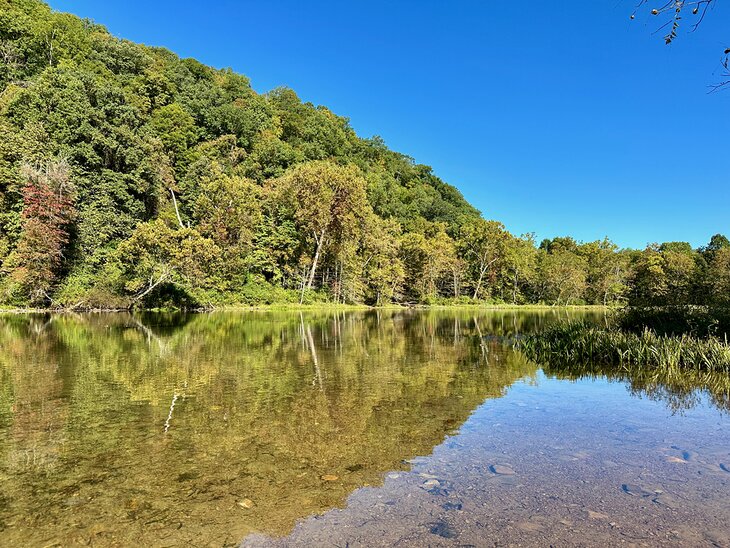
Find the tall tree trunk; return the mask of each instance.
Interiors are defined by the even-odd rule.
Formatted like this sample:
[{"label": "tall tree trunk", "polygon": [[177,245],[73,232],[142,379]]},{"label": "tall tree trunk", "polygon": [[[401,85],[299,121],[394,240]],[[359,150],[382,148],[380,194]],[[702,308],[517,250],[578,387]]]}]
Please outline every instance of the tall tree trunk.
[{"label": "tall tree trunk", "polygon": [[303,304],[304,297],[306,288],[307,274],[305,269],[303,269],[302,272],[302,277],[300,286],[300,305]]},{"label": "tall tree trunk", "polygon": [[495,258],[490,261],[486,263],[486,259],[482,261],[480,269],[480,274],[477,285],[472,298],[476,300],[485,274],[489,268],[497,259]]},{"label": "tall tree trunk", "polygon": [[325,233],[323,229],[320,235],[315,234],[316,245],[317,244],[315,253],[307,284],[307,289],[311,289],[313,284],[317,266],[320,256],[324,241]]},{"label": "tall tree trunk", "polygon": [[180,215],[175,195],[174,191],[170,187],[170,191],[172,198],[174,207],[176,215],[180,228],[184,228],[183,222]]},{"label": "tall tree trunk", "polygon": [[340,261],[339,268],[338,294],[338,301],[337,299],[338,305],[342,300],[343,304],[345,300],[344,283],[344,275],[343,270],[344,266],[343,261]]},{"label": "tall tree trunk", "polygon": [[481,287],[482,280],[483,280],[484,271],[483,268],[480,272],[480,274],[477,285],[476,286],[473,295],[473,299],[476,300],[480,289]]}]

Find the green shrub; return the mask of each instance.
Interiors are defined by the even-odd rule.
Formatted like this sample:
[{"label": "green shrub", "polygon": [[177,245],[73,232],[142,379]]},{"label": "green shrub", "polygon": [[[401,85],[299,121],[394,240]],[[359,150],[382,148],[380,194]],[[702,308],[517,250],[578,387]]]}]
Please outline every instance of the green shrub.
[{"label": "green shrub", "polygon": [[639,333],[648,328],[661,335],[690,335],[698,337],[714,336],[720,338],[730,335],[730,309],[721,307],[699,306],[667,306],[665,307],[630,307],[619,312],[616,319],[621,329],[632,332]]}]

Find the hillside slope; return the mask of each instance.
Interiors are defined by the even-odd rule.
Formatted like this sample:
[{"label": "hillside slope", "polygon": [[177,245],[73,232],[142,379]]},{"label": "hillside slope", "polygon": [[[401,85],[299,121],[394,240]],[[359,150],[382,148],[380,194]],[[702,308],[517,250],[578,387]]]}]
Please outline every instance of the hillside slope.
[{"label": "hillside slope", "polygon": [[384,304],[390,303],[489,302],[569,304],[631,302],[638,305],[729,304],[730,286],[730,240],[718,234],[701,250],[679,241],[648,246],[644,251],[619,250],[609,239],[581,244],[569,237],[546,240],[538,246],[531,235],[513,237],[500,222],[484,220],[456,189],[435,176],[430,168],[387,148],[380,138],[360,139],[346,120],[324,107],[303,103],[291,89],[277,89],[262,95],[252,89],[247,78],[228,70],[217,70],[167,51],[118,39],[97,23],[53,11],[40,0],[0,0],[0,306],[96,308],[316,302]]},{"label": "hillside slope", "polygon": [[[91,306],[108,306],[151,297],[153,292],[183,291],[185,301],[234,300],[241,287],[257,280],[264,294],[273,290],[263,279],[279,287],[299,290],[309,280],[316,240],[308,220],[281,196],[281,184],[270,183],[297,165],[316,178],[327,172],[336,179],[343,176],[365,197],[348,219],[335,203],[327,215],[344,217],[333,222],[338,234],[326,234],[311,286],[331,292],[336,282],[340,300],[372,301],[395,285],[401,287],[402,267],[384,259],[395,273],[361,272],[355,263],[367,255],[393,253],[403,232],[435,231],[455,235],[462,218],[479,216],[455,188],[435,177],[430,168],[387,148],[379,138],[359,139],[346,120],[325,108],[302,102],[290,89],[278,89],[262,96],[253,91],[247,78],[228,70],[215,70],[192,59],[181,59],[165,49],[148,47],[112,37],[103,26],[55,11],[36,0],[1,0],[0,5],[0,51],[4,61],[0,69],[0,189],[0,259],[4,271],[3,301],[18,304],[72,304],[80,300]],[[339,241],[348,230],[355,239]],[[311,196],[320,205],[325,197]],[[305,181],[303,191],[313,191]]]}]

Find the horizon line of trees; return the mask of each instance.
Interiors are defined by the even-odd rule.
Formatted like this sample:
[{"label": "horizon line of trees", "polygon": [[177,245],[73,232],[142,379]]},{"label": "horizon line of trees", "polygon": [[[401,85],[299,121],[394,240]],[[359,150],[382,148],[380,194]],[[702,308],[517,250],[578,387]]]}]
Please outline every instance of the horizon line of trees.
[{"label": "horizon line of trees", "polygon": [[258,95],[243,75],[211,68],[164,50],[117,39],[93,22],[53,11],[39,0],[0,0],[0,305],[111,308],[325,301],[368,304],[462,302],[640,304],[727,303],[730,292],[730,242],[718,234],[702,250],[674,241],[638,251],[621,250],[609,239],[581,244],[568,236],[536,243],[533,235],[514,236],[499,222],[482,218],[457,190],[434,175],[431,169],[387,148],[380,138],[361,139],[346,120],[323,107],[301,102],[289,88]]}]

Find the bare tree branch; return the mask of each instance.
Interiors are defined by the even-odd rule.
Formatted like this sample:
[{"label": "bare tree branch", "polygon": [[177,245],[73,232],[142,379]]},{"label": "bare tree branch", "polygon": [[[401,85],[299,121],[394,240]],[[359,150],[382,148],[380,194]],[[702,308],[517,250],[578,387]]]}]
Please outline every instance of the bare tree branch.
[{"label": "bare tree branch", "polygon": [[[661,18],[667,14],[671,14],[668,21],[664,22],[653,34],[657,33],[670,26],[669,32],[664,36],[665,44],[670,45],[678,36],[677,32],[683,15],[689,11],[697,19],[692,23],[690,32],[696,31],[703,21],[709,10],[717,4],[717,0],[658,0],[659,4],[651,9],[650,14]],[[730,74],[728,54],[730,54],[730,47],[724,50],[725,59],[721,63],[725,70],[725,80],[710,86],[710,92],[718,91],[730,85]],[[630,18],[635,19],[637,13],[645,7],[650,5],[650,0],[639,0]]]}]

